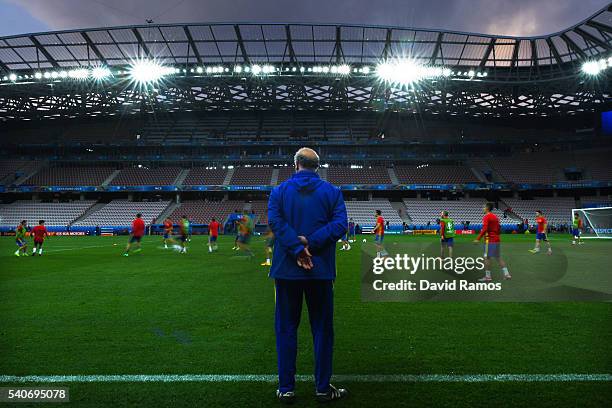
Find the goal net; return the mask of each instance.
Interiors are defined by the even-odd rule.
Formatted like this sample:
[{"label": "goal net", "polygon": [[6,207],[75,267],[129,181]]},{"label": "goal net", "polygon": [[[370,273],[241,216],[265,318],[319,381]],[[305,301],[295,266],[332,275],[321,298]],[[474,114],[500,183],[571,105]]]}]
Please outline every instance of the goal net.
[{"label": "goal net", "polygon": [[582,233],[582,238],[599,238],[612,239],[612,207],[603,207],[599,208],[592,208],[572,209],[572,222],[577,212],[582,221],[583,226]]}]

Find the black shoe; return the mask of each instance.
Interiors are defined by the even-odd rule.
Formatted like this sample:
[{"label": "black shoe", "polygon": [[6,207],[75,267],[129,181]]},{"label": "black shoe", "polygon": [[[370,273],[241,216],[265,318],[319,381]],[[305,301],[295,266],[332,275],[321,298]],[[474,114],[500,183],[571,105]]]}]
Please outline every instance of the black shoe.
[{"label": "black shoe", "polygon": [[277,390],[276,394],[279,401],[282,403],[289,405],[294,403],[296,398],[294,392],[292,391],[282,392],[279,390]]},{"label": "black shoe", "polygon": [[348,391],[343,388],[335,388],[331,383],[328,392],[324,393],[316,392],[316,398],[318,402],[323,403],[329,402],[344,398],[344,397],[348,396]]}]

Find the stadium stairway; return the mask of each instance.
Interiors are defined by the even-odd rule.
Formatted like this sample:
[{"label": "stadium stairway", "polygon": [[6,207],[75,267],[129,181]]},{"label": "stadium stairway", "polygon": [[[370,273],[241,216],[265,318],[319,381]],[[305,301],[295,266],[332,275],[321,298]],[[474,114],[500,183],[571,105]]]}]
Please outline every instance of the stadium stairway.
[{"label": "stadium stairway", "polygon": [[279,169],[278,168],[274,168],[272,172],[271,179],[271,185],[274,186],[278,184],[279,173]]},{"label": "stadium stairway", "polygon": [[70,225],[71,226],[78,222],[87,217],[91,214],[99,210],[104,207],[107,203],[97,203],[87,209],[82,215],[71,222]]},{"label": "stadium stairway", "polygon": [[182,169],[181,171],[174,182],[174,185],[178,186],[182,186],[185,180],[189,173],[189,169]]},{"label": "stadium stairway", "polygon": [[32,177],[42,169],[48,166],[49,162],[47,159],[46,161],[42,162],[33,168],[27,173],[15,180],[13,184],[17,186],[20,185]]},{"label": "stadium stairway", "polygon": [[103,187],[107,187],[112,181],[121,171],[120,169],[116,170],[105,180],[104,181],[101,186]]},{"label": "stadium stairway", "polygon": [[321,179],[323,180],[327,180],[327,168],[321,167],[318,169],[318,173]]},{"label": "stadium stairway", "polygon": [[223,185],[225,186],[229,185],[234,174],[234,168],[229,168],[224,180]]},{"label": "stadium stairway", "polygon": [[[391,206],[395,209],[400,216],[401,219],[409,225],[412,221],[407,211],[407,209],[403,202],[398,202],[390,201]],[[401,213],[400,215],[400,211],[401,209]]]},{"label": "stadium stairway", "polygon": [[[518,215],[515,212],[511,211],[506,213],[509,218],[513,220],[517,223],[522,223],[524,220]],[[498,209],[503,212],[504,211],[510,208],[511,208],[503,199],[499,199],[498,204]]]},{"label": "stadium stairway", "polygon": [[[175,210],[181,206],[181,204],[176,202],[172,202],[165,210],[161,212],[159,216],[156,220],[155,222],[159,224],[163,223],[163,220],[172,215]],[[176,222],[178,220],[172,220]]]},{"label": "stadium stairway", "polygon": [[[392,183],[393,184],[397,185],[400,184],[394,169],[392,168],[387,168],[387,169],[389,176],[390,179]],[[392,204],[393,206],[393,203]],[[404,209],[405,211],[405,208]]]},{"label": "stadium stairway", "polygon": [[474,167],[470,167],[470,169],[471,171],[478,180],[483,183],[487,183],[487,181],[483,174]]}]

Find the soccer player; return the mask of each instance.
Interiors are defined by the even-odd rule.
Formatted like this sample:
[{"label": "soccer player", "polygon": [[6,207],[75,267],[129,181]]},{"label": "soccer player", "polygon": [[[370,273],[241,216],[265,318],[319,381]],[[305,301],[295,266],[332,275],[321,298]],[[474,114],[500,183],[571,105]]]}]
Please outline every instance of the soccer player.
[{"label": "soccer player", "polygon": [[239,236],[238,234],[237,244],[239,249],[245,251],[248,256],[250,257],[254,256],[253,252],[250,249],[249,244],[253,230],[253,220],[246,211],[244,213],[238,222],[238,228]]},{"label": "soccer player", "polygon": [[172,220],[168,217],[169,218],[166,218],[163,225],[164,227],[164,234],[163,236],[164,248],[167,249],[169,243],[174,244],[176,244],[176,242],[171,236],[173,232],[173,224]]},{"label": "soccer player", "polygon": [[572,228],[573,239],[572,243],[574,246],[578,242],[579,245],[583,244],[582,240],[581,239],[581,233],[583,229],[583,222],[578,213],[576,212],[573,219],[572,223],[573,229]]},{"label": "soccer player", "polygon": [[180,253],[186,253],[187,251],[187,243],[189,239],[190,227],[190,223],[186,216],[184,215],[180,218],[179,226],[181,246]]},{"label": "soccer player", "polygon": [[15,230],[16,238],[16,244],[18,248],[14,255],[18,257],[22,254],[27,256],[27,249],[28,245],[26,240],[27,228],[27,220],[22,220]]},{"label": "soccer player", "polygon": [[217,242],[220,225],[213,216],[210,223],[208,227],[209,235],[208,242],[209,252],[211,253],[218,250]]},{"label": "soccer player", "polygon": [[355,242],[356,238],[355,225],[353,218],[350,218],[349,221],[348,225],[349,231],[349,243],[351,243]]},{"label": "soccer player", "polygon": [[504,280],[509,280],[511,277],[506,264],[501,257],[500,238],[501,229],[498,217],[492,212],[493,208],[493,203],[486,203],[483,209],[485,214],[482,220],[482,228],[478,236],[473,242],[478,243],[484,236],[485,240],[484,252],[485,264],[485,276],[478,281],[481,282],[492,282],[491,271],[491,259],[495,259],[501,268],[503,273]]},{"label": "soccer player", "polygon": [[266,241],[265,245],[266,261],[261,264],[261,266],[271,266],[271,257],[273,250],[275,242],[275,237],[273,232],[269,226],[268,227],[265,234]]},{"label": "soccer player", "polygon": [[388,255],[388,254],[383,245],[384,238],[385,224],[384,217],[383,219],[381,210],[376,210],[375,215],[376,213],[376,222],[374,230],[375,238],[375,244],[377,249],[377,253],[376,257],[384,257]]},{"label": "soccer player", "polygon": [[145,234],[145,224],[141,213],[138,213],[132,223],[131,230],[131,235],[125,250],[123,256],[129,256],[129,253],[132,248],[132,246],[136,246],[135,253],[142,251],[141,242],[142,238]]},{"label": "soccer player", "polygon": [[547,238],[547,221],[543,214],[541,210],[536,210],[536,217],[535,221],[537,226],[536,229],[536,238],[535,247],[529,252],[536,254],[540,252],[541,245],[541,241],[546,242],[547,248],[547,254],[552,256],[552,250],[551,245]]},{"label": "soccer player", "polygon": [[43,248],[43,244],[45,239],[48,235],[47,229],[46,229],[44,220],[39,220],[39,224],[32,229],[31,233],[34,237],[34,244],[33,249],[32,256],[36,256],[37,250],[39,256],[42,256]]},{"label": "soccer player", "polygon": [[351,249],[351,246],[349,242],[349,236],[350,232],[348,227],[347,225],[347,229],[344,235],[341,240],[342,240],[342,246],[340,250],[344,251],[345,250],[347,251]]},{"label": "soccer player", "polygon": [[442,258],[446,258],[446,250],[448,250],[448,257],[453,257],[453,250],[455,231],[454,224],[454,220],[449,217],[448,211],[442,211],[440,215],[441,256]]}]

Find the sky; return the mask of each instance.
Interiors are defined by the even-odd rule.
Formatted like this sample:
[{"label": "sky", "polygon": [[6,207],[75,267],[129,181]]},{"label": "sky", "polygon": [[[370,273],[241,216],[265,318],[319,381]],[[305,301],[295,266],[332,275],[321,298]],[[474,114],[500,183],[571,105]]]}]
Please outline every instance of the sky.
[{"label": "sky", "polygon": [[440,29],[485,33],[490,34],[526,36],[548,34],[567,28],[589,16],[610,2],[606,0],[351,0],[114,0],[0,0],[0,36],[44,31],[120,25],[143,24],[150,18],[156,23],[227,22],[287,22],[368,24]]}]

